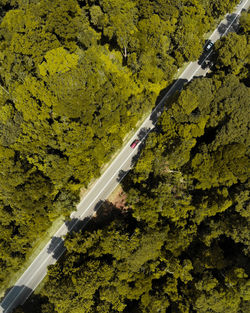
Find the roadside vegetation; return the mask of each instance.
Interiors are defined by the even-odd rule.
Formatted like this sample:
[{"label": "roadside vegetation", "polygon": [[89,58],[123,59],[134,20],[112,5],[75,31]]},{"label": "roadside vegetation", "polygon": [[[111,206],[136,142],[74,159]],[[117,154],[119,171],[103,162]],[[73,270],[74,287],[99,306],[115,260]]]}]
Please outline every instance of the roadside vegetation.
[{"label": "roadside vegetation", "polygon": [[170,83],[177,69],[185,62],[196,59],[200,54],[204,43],[203,34],[207,32],[215,19],[232,9],[237,1],[214,0],[208,1],[184,0],[180,1],[118,0],[81,1],[73,0],[56,0],[52,1],[40,0],[0,0],[0,183],[0,285],[3,292],[8,283],[10,275],[18,271],[38,240],[58,216],[68,216],[79,200],[79,190],[99,175],[101,168],[122,144],[124,136],[133,128],[144,112],[151,109],[161,89]]},{"label": "roadside vegetation", "polygon": [[150,133],[136,166],[122,183],[128,210],[119,212],[114,208],[105,222],[96,219],[81,232],[69,235],[65,243],[67,251],[63,258],[50,267],[43,287],[39,294],[35,294],[24,306],[17,309],[15,313],[28,313],[31,307],[35,313],[154,313],[158,312],[179,313],[245,313],[249,312],[249,208],[249,115],[250,105],[249,79],[249,14],[243,13],[241,20],[241,26],[237,34],[231,33],[216,43],[213,58],[214,67],[207,77],[195,79],[184,88],[181,93],[177,93],[172,103],[162,115],[154,132]]}]

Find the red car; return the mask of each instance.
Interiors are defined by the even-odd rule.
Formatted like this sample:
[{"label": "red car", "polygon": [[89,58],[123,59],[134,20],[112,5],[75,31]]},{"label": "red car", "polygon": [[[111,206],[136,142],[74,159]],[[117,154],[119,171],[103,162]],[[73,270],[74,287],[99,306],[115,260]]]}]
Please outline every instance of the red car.
[{"label": "red car", "polygon": [[141,140],[135,139],[137,140],[134,140],[130,146],[131,148],[135,148],[139,142]]}]

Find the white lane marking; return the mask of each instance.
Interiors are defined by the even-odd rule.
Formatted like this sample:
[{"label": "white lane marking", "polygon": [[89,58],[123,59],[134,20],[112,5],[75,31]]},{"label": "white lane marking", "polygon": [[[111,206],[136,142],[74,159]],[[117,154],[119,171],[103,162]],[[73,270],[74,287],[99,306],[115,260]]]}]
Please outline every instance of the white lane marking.
[{"label": "white lane marking", "polygon": [[[201,66],[208,57],[212,52],[211,50],[210,52],[206,57],[201,64],[195,71],[192,75],[193,77],[200,68]],[[231,26],[239,14],[239,12],[238,12],[233,20],[229,25],[226,30],[221,36],[222,37],[228,30]],[[98,194],[96,197],[88,207],[80,216],[80,219],[82,216],[88,209],[93,203],[103,190],[104,188],[98,193]],[[156,111],[161,103],[162,103],[163,99],[162,99],[155,108],[150,114],[150,116]],[[143,127],[144,123],[148,121],[149,117],[144,121],[144,122],[140,128],[137,132],[135,136],[134,136],[131,138],[136,137],[139,132]],[[146,137],[150,131],[155,127],[153,126],[144,136],[138,146],[139,148],[139,146]],[[177,80],[174,84],[164,96],[163,98],[167,96],[170,92],[177,82]],[[118,170],[119,171],[129,158],[132,153],[131,153]],[[183,72],[182,74],[182,76],[192,63],[192,61]],[[69,232],[73,229],[75,225],[78,221],[76,221],[73,225]],[[125,150],[126,146],[130,144],[130,142],[128,142],[123,149],[122,152]],[[211,38],[213,34],[217,31],[218,28],[218,26],[210,37]],[[249,1],[247,0],[246,0],[242,7]],[[109,179],[111,180],[117,173],[116,173]],[[79,207],[84,200],[82,200],[78,206]],[[104,177],[106,175],[102,175],[100,179]],[[106,171],[104,174],[105,174],[108,172]],[[135,150],[131,151],[134,152]],[[219,26],[221,24],[220,22]],[[226,16],[228,15],[227,13]]]},{"label": "white lane marking", "polygon": [[[154,113],[166,98],[170,92],[175,86],[177,82],[177,80],[174,84],[164,96],[159,103],[151,113],[150,115]],[[98,184],[106,175],[108,172],[109,167],[105,172],[100,178],[97,182],[92,188],[90,192],[92,191],[94,186]],[[181,76],[180,75],[179,80],[189,68],[192,64],[192,61],[186,68],[183,72]],[[129,141],[125,146],[121,152],[117,157],[117,160],[119,157],[124,151],[130,143]],[[79,208],[86,199],[89,194],[89,192],[78,205]],[[55,234],[54,237],[56,236],[58,232],[61,232],[61,229],[64,228],[65,224],[65,222],[58,230]],[[135,138],[138,134],[142,127],[141,125],[141,127],[132,138]],[[47,244],[45,247],[40,253],[37,258],[38,258],[40,254],[42,254],[47,248]],[[222,36],[224,35],[224,34],[230,27],[234,21],[236,19],[234,19],[232,23],[228,26],[227,30],[224,32]],[[201,66],[199,66],[197,70],[193,73],[191,77],[195,75],[195,73],[199,70]],[[211,51],[204,60],[201,65],[203,64],[203,63],[207,58],[210,55]],[[211,38],[218,28],[216,28],[213,33],[210,37]],[[24,276],[27,270],[28,272],[29,268],[28,268],[23,274],[22,276]],[[246,0],[242,7],[249,1],[247,0]],[[239,13],[238,12],[235,18],[237,17]],[[112,167],[113,164],[111,163],[110,167]],[[32,264],[28,267],[31,267],[33,263],[32,261]],[[85,210],[81,215],[85,213]],[[187,79],[190,80],[191,78]],[[227,13],[226,17],[228,15]],[[220,22],[219,26],[221,24]],[[147,119],[146,122],[148,119],[147,117]]]},{"label": "white lane marking", "polygon": [[[154,127],[154,125],[146,134],[141,140],[141,141],[138,146],[138,148],[140,144],[141,144],[148,134]],[[110,194],[113,190],[114,190],[119,183],[118,181],[111,190]],[[38,286],[40,282],[39,282],[33,287],[34,289],[35,290],[37,286]],[[122,180],[128,173],[128,171],[125,171],[127,172],[123,175]],[[63,250],[58,257],[58,260],[64,252]],[[102,204],[100,204],[96,210],[98,210]],[[24,303],[29,296],[28,296],[23,303]],[[32,290],[29,295],[34,291]],[[53,261],[58,261],[54,259],[53,259]],[[79,217],[81,218],[83,214]],[[132,154],[131,152],[130,156]],[[87,220],[87,222],[86,225],[88,222]],[[77,220],[76,222],[78,222]],[[128,158],[127,159],[128,161]]]},{"label": "white lane marking", "polygon": [[[159,106],[164,100],[165,102],[165,98],[169,93],[175,85],[178,82],[176,81],[159,103],[155,108],[150,114],[151,117],[151,115]],[[236,16],[222,35],[221,37],[226,33],[233,23],[235,19],[236,19],[240,12],[236,13],[237,11],[235,12]],[[203,63],[207,58],[210,54],[212,52],[210,52],[201,64],[192,75],[193,77],[195,74],[200,68]],[[186,72],[191,65],[193,63],[190,63],[179,78],[180,79],[182,75]],[[141,131],[142,126],[141,126],[134,136],[132,136],[131,140],[136,137],[139,132],[140,129]],[[120,155],[130,143],[128,142],[125,146],[121,152],[117,157],[117,160]],[[28,268],[23,274],[22,276],[26,275],[25,274],[33,264],[37,260],[34,260],[30,266]],[[248,1],[249,0],[246,0],[244,4],[239,8],[238,9],[239,11],[242,10],[245,5]],[[38,256],[42,254],[50,243],[52,241],[50,241],[48,245],[47,244],[43,250],[42,250]],[[154,125],[141,140],[142,141],[144,140],[147,135],[154,127]],[[217,30],[219,28],[217,27],[209,38],[211,38]],[[56,233],[62,229],[65,226],[65,222],[59,229]],[[100,181],[103,178],[108,171],[109,167],[102,177],[100,177]],[[78,206],[80,206],[85,199],[88,195],[88,193],[85,198],[80,202]],[[133,153],[131,153],[122,166],[124,165],[124,164],[132,154]],[[85,210],[81,215],[80,218],[87,211]],[[71,230],[75,225],[78,221],[76,221],[72,227]],[[55,247],[54,251],[56,249],[61,242]],[[101,190],[97,197],[99,196],[99,194],[104,190]],[[48,258],[47,258],[45,262],[42,263],[42,265],[46,262]],[[115,174],[110,178],[112,179]],[[139,143],[138,148],[139,146],[142,143]],[[113,164],[111,163],[110,167]],[[40,269],[40,265],[38,269]],[[8,310],[9,306],[8,308],[5,310]],[[117,169],[120,170],[121,168]],[[98,179],[97,184],[99,181]],[[51,257],[51,255],[48,256]],[[22,279],[22,278],[23,277],[19,278]],[[29,279],[28,282],[30,281]]]},{"label": "white lane marking", "polygon": [[206,60],[212,52],[211,50],[208,55],[207,53],[207,56],[206,57],[198,67],[188,79],[189,82],[192,78],[193,78],[196,73],[201,67],[202,65]]},{"label": "white lane marking", "polygon": [[244,4],[241,5],[241,9],[239,6],[239,10],[241,11],[245,5],[248,1],[249,0],[246,0]]},{"label": "white lane marking", "polygon": [[[155,112],[162,103],[164,98],[168,95],[177,82],[177,80],[174,84],[164,96],[155,108],[150,114],[150,116]],[[233,20],[229,25],[226,30],[221,36],[221,37],[228,31],[235,20],[239,14],[239,12],[238,12]],[[81,219],[82,217],[82,215],[86,212],[96,199],[103,191],[104,187],[88,207],[80,216]],[[208,57],[212,52],[211,50],[209,53],[198,68],[195,71],[192,75],[192,76],[196,75],[194,74],[199,70],[201,66]],[[140,128],[132,138],[137,136],[137,135],[141,129],[142,129],[145,122],[148,122],[149,116],[144,122]],[[146,134],[141,140],[141,141],[138,146],[138,147],[147,136],[150,131],[155,127],[153,125],[153,127],[149,129],[149,130]],[[192,64],[192,61],[183,72],[181,76],[185,73]],[[129,158],[129,157],[133,154],[131,153],[118,170],[119,171]],[[75,225],[78,221],[76,221],[73,225],[68,231],[69,232],[73,229]],[[214,31],[210,37],[211,38],[216,31],[217,31],[219,26],[218,26]],[[126,146],[130,144],[129,141],[125,146],[121,152],[122,152],[125,150]],[[246,0],[242,7],[249,1],[247,0]],[[111,180],[117,173],[116,173],[109,179]],[[78,206],[79,207],[84,200],[82,200]],[[106,175],[103,175],[100,179],[104,177]],[[227,17],[230,14],[226,14]],[[106,171],[104,174],[105,174],[108,172]]]},{"label": "white lane marking", "polygon": [[[16,282],[15,286],[20,286],[18,285],[22,284],[23,276],[25,276],[26,272],[29,271],[30,267],[32,267],[37,260],[43,253],[47,253],[46,251],[51,243],[51,239],[48,244],[43,248],[37,257],[32,263],[26,270],[23,274],[21,278]],[[60,237],[63,235],[58,235],[62,230],[63,228],[67,227],[65,223],[63,223],[61,227],[58,230],[53,236],[53,237],[57,237],[56,236]],[[143,123],[140,128],[132,138],[137,136],[141,129],[145,126],[149,119],[149,116]],[[96,183],[99,183],[105,177],[108,172],[108,169],[112,168],[113,163],[110,166],[104,174],[100,178],[98,182]],[[81,212],[80,219],[82,216],[88,209],[96,199],[106,186],[99,192],[99,193],[94,200],[82,214]],[[124,153],[124,149],[125,151],[127,147],[131,143],[129,141],[125,146],[121,152],[117,157],[117,160],[120,155]],[[137,150],[132,150],[128,157],[120,167],[118,170],[119,171],[124,164],[129,158],[133,153],[133,152]],[[51,255],[49,254],[47,258],[45,260],[37,269],[37,270],[45,264]],[[89,194],[87,194],[83,200],[79,203],[78,207],[83,204]],[[148,131],[145,136],[140,140],[143,141],[148,133]],[[33,276],[27,281],[27,285],[33,277]],[[21,289],[20,291],[14,299],[23,291]],[[117,172],[110,178],[111,180],[117,173]],[[54,248],[53,252],[56,248],[57,248],[60,243]],[[141,141],[137,147],[138,149],[139,145],[140,147]],[[76,221],[73,226],[74,227],[75,225],[78,221]],[[71,228],[72,229],[68,230],[66,234],[71,230],[73,229]],[[9,295],[6,295],[6,300],[8,296]],[[93,189],[90,190],[93,191]],[[4,303],[4,302],[5,301],[1,302]],[[11,294],[11,289],[10,292]]]},{"label": "white lane marking", "polygon": [[[148,131],[141,140],[136,149],[131,151],[131,152],[122,164],[118,170],[119,172],[121,169],[135,151],[139,149],[138,148],[149,132],[150,131]],[[60,241],[55,247],[53,250],[40,265],[36,270],[35,275],[38,271],[39,273],[40,268],[52,257],[52,254],[62,242]],[[89,209],[106,187],[105,185],[103,188],[98,194],[95,198],[84,211],[80,216],[79,218],[83,218],[82,217],[87,210]],[[67,231],[70,232],[78,222],[78,221],[79,220],[75,221],[71,228]],[[109,180],[109,182],[117,175],[117,171],[115,174],[113,174]],[[30,277],[26,283],[28,285],[31,280],[32,280],[34,275]],[[19,292],[14,299],[16,299],[22,292],[22,290],[25,286],[19,291]],[[6,308],[7,311],[11,305]],[[57,260],[53,258],[53,262]],[[67,227],[64,222],[63,227],[64,225]],[[48,245],[52,242],[50,241]],[[61,238],[62,240],[64,239],[62,238]],[[31,294],[33,292],[32,290]],[[28,287],[27,285],[26,287]],[[151,132],[151,129],[150,130]]]},{"label": "white lane marking", "polygon": [[[179,78],[180,80],[181,78],[185,79],[187,78],[183,77],[185,72],[193,65],[193,62],[190,62],[186,68],[178,78],[174,84],[164,96],[161,101],[160,101],[158,105],[164,101],[166,96],[167,96],[169,92],[173,89]],[[236,12],[233,12],[237,15],[236,16],[229,26],[228,26],[226,30],[221,36],[222,37],[228,30],[230,28],[234,21],[240,13],[240,10],[239,8]],[[190,80],[200,68],[201,66],[207,58],[211,53],[213,51],[210,51],[210,52],[206,57],[198,68],[194,73],[192,73],[191,77],[188,78],[188,81],[190,81]],[[214,31],[209,38],[211,41],[211,39],[216,32],[217,32],[219,27],[223,22],[223,21],[221,22],[220,22],[216,29]],[[248,1],[249,0],[246,0],[242,6],[243,8]],[[225,20],[226,17],[231,14],[226,14],[224,20]],[[155,108],[156,109],[158,106]],[[152,110],[152,112],[151,115],[153,112]],[[237,12],[238,10],[239,12]]]},{"label": "white lane marking", "polygon": [[230,28],[232,24],[233,24],[235,20],[239,15],[240,12],[236,13],[236,12],[234,13],[236,14],[233,20],[229,25],[222,35],[220,36],[223,37],[225,35]]},{"label": "white lane marking", "polygon": [[[239,16],[240,12],[235,13],[236,15],[232,21],[227,27],[227,28],[224,32],[216,41],[225,35],[225,33],[229,30],[231,26],[234,22],[237,17]],[[191,76],[191,77],[188,78],[188,81],[192,80],[191,79],[201,67],[202,65],[206,60],[212,52],[211,50],[210,52],[206,57],[195,71]],[[212,36],[217,30],[217,28],[209,38],[210,40]],[[246,0],[243,6],[249,1],[247,0]],[[224,22],[221,22],[218,27],[223,23]],[[208,70],[204,72],[206,73],[204,74],[206,74]],[[227,13],[226,17],[228,15]]]}]

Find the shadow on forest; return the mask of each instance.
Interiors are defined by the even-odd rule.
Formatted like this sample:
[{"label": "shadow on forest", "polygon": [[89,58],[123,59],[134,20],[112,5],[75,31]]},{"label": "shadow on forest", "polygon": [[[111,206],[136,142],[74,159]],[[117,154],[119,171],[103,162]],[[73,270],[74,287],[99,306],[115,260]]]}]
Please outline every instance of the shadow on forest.
[{"label": "shadow on forest", "polygon": [[134,222],[133,224],[134,219],[133,219],[131,214],[131,210],[122,210],[121,208],[117,208],[112,202],[106,200],[105,202],[104,200],[101,206],[98,210],[96,216],[92,219],[90,221],[87,226],[87,227],[84,228],[84,231],[93,231],[104,228],[105,227],[110,224],[115,220],[120,221],[124,220],[127,221],[127,225],[131,228],[131,232],[134,231]]},{"label": "shadow on forest", "polygon": [[[238,19],[236,16],[236,14],[231,14],[226,17],[226,23],[221,23],[218,28],[218,33],[219,31],[220,36],[224,35],[229,32],[233,32],[232,31],[236,32],[239,26]],[[205,69],[211,65],[211,61],[213,57],[213,53],[211,53],[208,57],[208,52],[204,50],[198,60],[198,64],[202,66],[200,67],[203,69]],[[206,40],[205,43],[205,47],[209,41],[210,40]],[[228,30],[229,25],[231,25],[229,29]],[[232,26],[231,24],[232,22]]]},{"label": "shadow on forest", "polygon": [[[100,220],[104,221],[102,215],[104,211],[108,222],[119,216],[123,216],[125,214],[120,214],[121,210],[118,209],[108,201],[101,200],[95,205],[94,209],[94,217],[90,216],[83,219],[73,218],[65,222],[65,226],[66,224],[68,231],[68,235],[74,232],[78,232],[84,229],[85,230],[93,229],[93,224],[98,225]],[[60,237],[53,236],[50,244],[47,250],[48,254],[53,254],[54,259],[58,260],[66,250],[64,243],[64,238]],[[120,171],[118,179],[122,180],[126,174],[130,171]],[[100,224],[98,227],[100,228]]]},{"label": "shadow on forest", "polygon": [[[54,259],[58,260],[61,256],[66,250],[65,246],[64,245],[64,239],[61,237],[52,236],[50,244],[47,250],[48,253],[51,254]],[[90,217],[86,217],[83,219],[73,217],[72,219],[68,220],[65,221],[65,224],[68,230],[68,233],[77,232],[79,231],[88,224],[91,219],[92,216],[88,216]],[[104,201],[100,200],[95,206],[93,210],[95,211],[93,212],[97,212],[102,205],[103,205]]]},{"label": "shadow on forest", "polygon": [[[95,218],[89,217],[82,219],[73,218],[65,223],[68,229],[69,233],[81,231],[85,226],[84,231],[93,231],[103,227],[112,222],[116,218],[120,218],[125,215],[120,210],[116,208],[108,201],[99,201],[94,208],[94,212],[97,212]],[[170,85],[162,90],[157,98],[155,107],[152,111],[150,119],[155,125],[161,113],[166,109],[166,104],[172,105],[171,103],[179,94],[188,80],[180,78],[176,80]],[[24,299],[28,298],[33,291],[29,288],[23,285],[24,286],[14,286],[6,291],[5,295],[7,295],[1,305],[4,313],[7,313],[18,303],[13,300],[19,295]],[[62,254],[66,251],[63,238],[54,236],[52,238],[49,246],[47,252],[52,255],[54,259],[58,260]],[[43,301],[47,302],[44,297],[37,295],[33,295],[31,299],[26,303],[22,307],[23,312],[34,312],[41,312],[40,308]],[[221,24],[218,29],[220,34],[223,34],[236,16],[235,13],[227,16],[227,24]],[[200,57],[198,62],[204,69],[207,65],[207,62],[202,63],[206,57],[207,53],[204,52]],[[150,129],[142,128],[138,136],[140,140],[144,139]],[[117,181],[121,182],[128,173],[129,171],[120,170]],[[132,159],[132,164],[134,164],[138,159],[143,146],[144,145],[140,145],[138,152]],[[126,189],[127,181],[127,177],[125,182],[123,180],[123,188]],[[237,17],[233,24],[237,25]],[[208,57],[208,62],[210,61]]]},{"label": "shadow on forest", "polygon": [[53,304],[49,302],[49,299],[45,296],[43,296],[39,294],[33,294],[31,298],[26,302],[22,305],[18,306],[13,312],[14,313],[40,313],[44,312],[43,307],[44,306],[46,306],[47,312],[51,313],[55,313]]},{"label": "shadow on forest", "polygon": [[[127,231],[132,234],[134,231],[135,225],[135,221],[132,217],[130,210],[123,210],[118,208],[112,203],[108,201],[99,201],[94,208],[95,216],[84,218],[83,220],[75,218],[65,222],[69,232],[69,234],[73,232],[85,231],[92,232],[105,227],[115,220],[120,221],[126,221],[125,225],[127,225]],[[54,313],[53,304],[49,303],[48,298],[35,293],[27,302],[24,301],[32,294],[33,290],[25,286],[15,286],[8,289],[5,294],[7,296],[2,303],[3,312],[0,313],[11,313],[9,312],[18,313],[42,313],[42,306],[46,304],[48,312]],[[48,249],[48,253],[52,253],[54,258],[57,259],[66,251],[64,244],[64,240],[60,237],[52,237],[51,243]],[[21,296],[19,300],[13,301],[17,296]],[[20,305],[20,301],[25,302],[23,305]],[[12,310],[19,305],[13,312]]]},{"label": "shadow on forest", "polygon": [[[221,23],[218,27],[218,31],[221,37],[225,35],[229,32],[237,32],[239,28],[239,16],[237,16],[234,12],[233,14],[227,15],[226,18],[226,23]],[[212,52],[207,58],[207,53],[208,54],[205,50],[200,57],[198,61],[198,64],[201,65],[201,68],[204,69],[211,65],[211,61],[213,57],[213,53]],[[205,45],[206,46],[208,42],[208,40],[206,40]],[[243,8],[242,12],[245,11]],[[230,24],[230,28],[229,26]]]},{"label": "shadow on forest", "polygon": [[[92,232],[103,228],[108,225],[116,219],[120,220],[122,219],[130,221],[126,223],[129,232],[133,233],[135,225],[135,220],[132,218],[130,210],[124,211],[115,207],[113,204],[108,201],[99,201],[96,205],[94,209],[96,213],[95,218],[87,217],[83,219],[72,218],[71,220],[65,222],[69,232],[69,234],[73,232],[86,231]],[[3,313],[7,313],[11,312],[16,313],[20,312],[27,313],[42,313],[42,305],[46,304],[47,308],[47,311],[53,313],[54,311],[53,305],[49,303],[47,297],[35,294],[23,305],[13,311],[15,306],[19,305],[17,297],[18,299],[19,295],[23,302],[32,294],[33,290],[25,285],[20,286],[14,286],[6,290],[3,302],[1,303],[0,312]],[[157,99],[155,108],[152,112],[150,118],[155,125],[160,115],[166,108],[166,104],[170,104],[177,97],[187,81],[186,79],[177,79],[169,86],[161,91]],[[52,239],[47,251],[48,253],[53,255],[53,258],[58,259],[66,250],[63,238],[54,236]],[[227,15],[227,22],[225,25],[221,24],[218,29],[221,36],[226,30],[228,25],[230,25],[234,19],[233,27],[237,27],[237,19],[235,14]],[[121,182],[123,179],[123,188],[126,192],[126,188],[130,179],[129,177],[123,178],[127,175],[128,171],[124,171],[120,170],[117,181]],[[143,139],[149,133],[147,128],[141,130],[140,134],[138,136],[139,139]],[[206,61],[202,64],[206,54],[204,52],[199,59],[200,64],[204,67],[208,66]],[[137,160],[141,150],[141,144],[137,155],[133,157],[132,164]],[[226,242],[229,247],[228,250],[231,250],[230,242]],[[168,97],[165,97],[166,93],[168,93]]]},{"label": "shadow on forest", "polygon": [[158,119],[162,113],[166,110],[166,105],[168,104],[170,105],[173,101],[179,94],[179,92],[183,89],[184,85],[189,81],[187,79],[179,78],[181,79],[174,80],[172,84],[165,88],[160,91],[159,95],[156,100],[156,104],[152,111],[151,116],[150,114],[150,119],[154,125],[156,124]]}]

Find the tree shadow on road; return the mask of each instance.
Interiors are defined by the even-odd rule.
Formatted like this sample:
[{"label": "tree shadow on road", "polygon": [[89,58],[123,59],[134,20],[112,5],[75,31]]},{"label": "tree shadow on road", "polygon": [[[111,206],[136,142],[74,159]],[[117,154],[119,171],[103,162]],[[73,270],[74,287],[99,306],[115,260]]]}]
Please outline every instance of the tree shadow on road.
[{"label": "tree shadow on road", "polygon": [[[226,34],[227,32],[234,31],[236,27],[237,30],[238,24],[238,19],[236,14],[234,13],[226,16],[226,23],[221,23],[218,28],[218,31],[221,36]],[[231,25],[229,29],[228,30],[229,25]]]},{"label": "tree shadow on road", "polygon": [[138,136],[139,140],[143,140],[146,135],[147,135],[150,130],[149,128],[144,127],[140,129]]},{"label": "tree shadow on road", "polygon": [[54,236],[51,238],[51,242],[47,250],[48,254],[52,254],[52,256],[55,260],[59,259],[60,256],[65,252],[64,241],[61,237],[58,237]]},{"label": "tree shadow on road", "polygon": [[[135,222],[129,209],[119,209],[112,204],[111,202],[107,201],[99,201],[95,207],[95,215],[91,218],[89,217],[82,220],[80,219],[74,218],[66,222],[68,229],[70,230],[66,237],[73,236],[75,232],[91,232],[96,231],[105,227],[111,224],[115,220],[119,221],[126,220],[127,230],[131,235],[134,231],[135,226]],[[53,304],[50,303],[47,297],[45,297],[39,294],[33,294],[23,305],[19,305],[18,307],[14,309],[13,313],[39,313],[46,312],[55,313]],[[53,253],[54,258],[59,258],[60,256],[58,251],[62,251],[59,248],[64,242],[62,238],[58,237],[53,237],[52,242],[48,250],[49,253]],[[26,299],[31,295],[33,291],[31,289],[24,286],[14,286],[13,294],[15,298],[15,296],[20,293],[21,289],[23,289],[24,295],[21,299]],[[5,310],[2,312],[7,313],[6,309],[8,305],[6,302],[3,307]],[[66,249],[63,244],[64,251],[65,253]]]},{"label": "tree shadow on road", "polygon": [[[208,55],[208,52],[207,51],[203,51],[203,52],[199,58],[198,60],[198,64],[200,65],[202,69],[206,69],[210,64],[211,61],[213,57],[214,52],[213,52]],[[206,40],[205,43],[205,47],[208,44],[209,40]]]},{"label": "tree shadow on road", "polygon": [[[15,301],[16,297],[21,296],[24,300],[30,296],[32,294],[33,290],[24,285],[18,286],[14,285],[14,286],[7,289],[1,303],[0,310],[1,313],[11,313],[15,306]],[[1,310],[2,308],[2,312]]]},{"label": "tree shadow on road", "polygon": [[[87,225],[91,218],[92,217],[87,217],[83,219],[73,218],[69,220],[65,221],[66,226],[67,226],[69,234],[71,232],[77,232],[81,230],[85,225]],[[98,206],[95,206],[95,210],[96,208]],[[99,202],[98,203],[99,205]]]},{"label": "tree shadow on road", "polygon": [[[130,219],[132,218],[131,214],[131,210],[123,210],[118,208],[111,202],[107,200],[103,201],[100,201],[95,207],[95,212],[94,216],[90,219],[88,221],[85,225],[78,230],[84,233],[85,231],[92,232],[105,227],[115,220],[115,219],[120,220],[129,218]],[[70,236],[77,230],[73,230],[75,231],[70,232],[68,236]]]},{"label": "tree shadow on road", "polygon": [[[66,250],[65,246],[64,245],[64,238],[60,237],[53,236],[51,240],[51,242],[47,250],[48,253],[51,254],[54,259],[57,260],[61,257]],[[86,217],[83,219],[79,218],[73,218],[69,220],[64,221],[69,233],[76,232],[78,232],[84,228],[90,221],[92,217],[93,216],[88,216],[90,217]],[[95,214],[96,213],[102,205],[103,203],[102,199],[95,205],[94,210]]]},{"label": "tree shadow on road", "polygon": [[116,180],[118,180],[116,181],[120,183],[123,179],[129,172],[129,169],[128,171],[120,170],[118,174],[118,176]]}]

